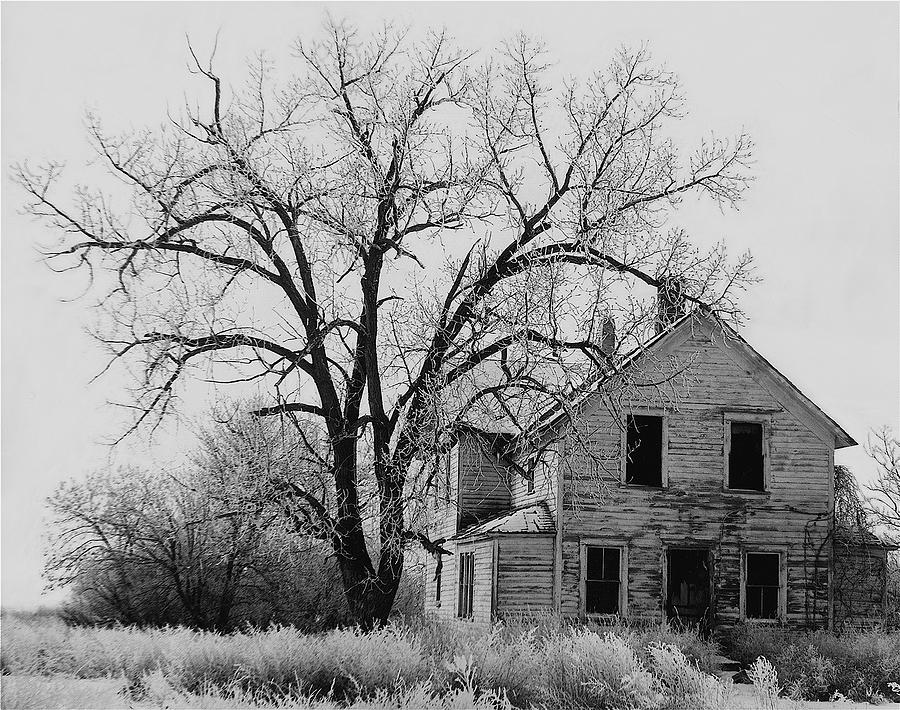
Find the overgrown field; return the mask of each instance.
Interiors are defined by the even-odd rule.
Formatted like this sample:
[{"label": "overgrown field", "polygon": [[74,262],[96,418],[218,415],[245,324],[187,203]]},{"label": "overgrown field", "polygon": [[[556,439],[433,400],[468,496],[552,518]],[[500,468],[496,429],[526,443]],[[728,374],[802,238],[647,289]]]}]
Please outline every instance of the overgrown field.
[{"label": "overgrown field", "polygon": [[53,617],[27,618],[4,614],[1,629],[2,708],[124,707],[147,708],[479,708],[625,708],[663,710],[681,708],[774,707],[778,693],[799,699],[850,698],[875,702],[895,699],[893,683],[900,681],[900,634],[800,634],[772,628],[739,628],[726,640],[735,658],[750,666],[754,697],[747,706],[739,703],[730,684],[710,674],[717,647],[693,634],[665,628],[637,629],[619,626],[603,630],[569,626],[549,618],[508,621],[487,634],[466,634],[429,618],[395,623],[371,633],[345,629],[307,635],[291,627],[243,631],[225,635],[179,628],[156,629],[69,627]]},{"label": "overgrown field", "polygon": [[[432,620],[398,623],[368,634],[350,628],[310,636],[288,627],[220,635],[175,628],[152,630],[68,627],[54,620],[29,621],[5,615],[2,626],[3,707],[63,707],[65,690],[84,694],[90,686],[76,679],[109,679],[96,692],[126,694],[134,707],[269,707],[502,708],[540,706],[550,707],[723,708],[729,687],[703,671],[716,648],[693,635],[666,630],[640,631],[620,627],[604,632],[547,624],[498,625],[490,634],[464,636],[449,627]],[[23,680],[25,676],[56,678],[62,686],[46,685],[38,693]]]}]

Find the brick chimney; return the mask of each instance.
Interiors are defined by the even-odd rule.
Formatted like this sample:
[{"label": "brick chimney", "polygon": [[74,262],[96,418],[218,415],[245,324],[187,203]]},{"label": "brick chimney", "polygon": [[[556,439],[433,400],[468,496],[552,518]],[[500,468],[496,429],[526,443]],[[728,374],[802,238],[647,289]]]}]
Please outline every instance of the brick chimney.
[{"label": "brick chimney", "polygon": [[670,325],[684,315],[686,311],[683,284],[679,278],[672,276],[663,276],[658,278],[659,286],[657,290],[657,315],[655,327],[656,334],[663,332]]},{"label": "brick chimney", "polygon": [[602,325],[601,348],[602,352],[610,358],[615,353],[616,347],[616,339],[615,324],[612,318],[606,316],[603,320]]}]

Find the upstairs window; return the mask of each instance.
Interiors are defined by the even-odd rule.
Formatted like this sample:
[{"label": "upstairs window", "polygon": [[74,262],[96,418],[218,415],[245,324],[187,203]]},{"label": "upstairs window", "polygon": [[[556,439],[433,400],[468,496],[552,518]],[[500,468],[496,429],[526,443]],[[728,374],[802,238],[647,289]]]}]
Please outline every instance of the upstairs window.
[{"label": "upstairs window", "polygon": [[534,453],[529,456],[526,462],[525,469],[525,482],[526,494],[532,494],[535,489],[535,480],[537,469],[540,464],[540,457],[538,453]]},{"label": "upstairs window", "polygon": [[628,415],[627,420],[625,482],[629,484],[659,487],[663,485],[662,475],[663,427],[663,416]]},{"label": "upstairs window", "polygon": [[781,588],[780,581],[780,553],[751,553],[747,552],[746,557],[745,610],[747,619],[777,619],[779,615]]},{"label": "upstairs window", "polygon": [[453,488],[451,481],[452,473],[452,459],[454,451],[453,446],[435,455],[434,463],[434,470],[432,475],[431,486],[433,497],[433,502],[435,507],[447,505],[451,503],[452,490]]},{"label": "upstairs window", "polygon": [[730,445],[728,455],[728,488],[733,489],[765,491],[764,428],[762,422],[744,421],[730,421]]},{"label": "upstairs window", "polygon": [[473,618],[474,582],[474,567],[475,557],[474,552],[460,553],[458,561],[459,569],[458,603],[457,617],[469,619]]},{"label": "upstairs window", "polygon": [[435,585],[434,601],[436,606],[440,606],[441,601],[442,583],[442,561],[439,555],[436,564],[434,579]]},{"label": "upstairs window", "polygon": [[613,547],[586,547],[585,599],[585,613],[590,614],[616,614],[620,612],[621,568],[621,549]]},{"label": "upstairs window", "polygon": [[534,493],[535,487],[535,479],[537,468],[538,463],[539,462],[535,461],[530,468],[530,470],[526,479],[526,493],[530,494]]}]

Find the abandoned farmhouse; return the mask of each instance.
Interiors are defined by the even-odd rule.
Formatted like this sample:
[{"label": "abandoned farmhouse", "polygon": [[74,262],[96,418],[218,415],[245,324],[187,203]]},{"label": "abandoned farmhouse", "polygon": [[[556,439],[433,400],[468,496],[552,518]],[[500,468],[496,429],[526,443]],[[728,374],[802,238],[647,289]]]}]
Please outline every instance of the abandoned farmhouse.
[{"label": "abandoned farmhouse", "polygon": [[626,356],[585,395],[541,412],[524,446],[521,435],[505,430],[463,432],[447,445],[433,499],[433,535],[447,553],[428,556],[425,610],[480,627],[511,613],[551,612],[572,618],[676,619],[712,627],[746,621],[820,628],[880,616],[884,600],[886,547],[870,534],[845,534],[834,529],[834,451],[857,442],[729,327],[707,312],[695,311],[658,323],[656,336]]}]

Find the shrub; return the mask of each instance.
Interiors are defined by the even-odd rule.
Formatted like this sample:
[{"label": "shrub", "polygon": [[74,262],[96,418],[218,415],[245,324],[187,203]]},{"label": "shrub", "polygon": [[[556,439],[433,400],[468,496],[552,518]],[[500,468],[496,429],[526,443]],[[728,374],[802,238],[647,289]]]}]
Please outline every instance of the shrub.
[{"label": "shrub", "polygon": [[667,624],[634,628],[626,627],[616,627],[616,632],[628,638],[631,646],[638,650],[640,656],[646,664],[651,660],[647,650],[654,646],[664,645],[677,647],[685,656],[688,661],[696,664],[700,670],[706,673],[713,673],[715,669],[715,663],[713,659],[719,654],[719,647],[715,641],[704,637],[696,630],[684,629],[677,629]]},{"label": "shrub", "polygon": [[400,617],[393,621],[395,625],[406,630],[418,638],[423,652],[430,658],[447,660],[452,659],[462,651],[465,641],[457,625],[447,623],[432,613]]},{"label": "shrub", "polygon": [[584,629],[577,629],[546,640],[543,652],[544,681],[549,701],[557,707],[622,707],[655,708],[662,704],[663,697],[654,678],[625,639],[613,633],[602,636]]},{"label": "shrub", "polygon": [[828,700],[832,696],[836,678],[836,670],[834,662],[820,654],[814,645],[810,644],[805,648],[790,644],[775,657],[775,665],[778,669],[778,674],[788,695],[794,699]]},{"label": "shrub", "polygon": [[780,693],[777,673],[772,665],[764,657],[759,656],[749,668],[747,674],[753,685],[759,701],[761,710],[776,710],[778,697]]},{"label": "shrub", "polygon": [[796,699],[810,700],[829,699],[837,693],[856,701],[900,700],[900,696],[892,688],[891,684],[900,682],[900,632],[850,632],[839,634],[822,631],[801,631],[784,628],[741,625],[732,630],[726,638],[725,645],[732,656],[747,668],[760,655],[772,663],[787,692]]},{"label": "shrub", "polygon": [[513,704],[521,707],[538,698],[543,689],[542,667],[543,653],[538,641],[536,631],[520,630],[510,632],[501,625],[496,625],[491,632],[475,639],[471,646],[470,662],[477,670],[477,678],[481,687],[496,691],[505,690]]},{"label": "shrub", "polygon": [[713,676],[700,670],[695,664],[691,662],[683,651],[673,644],[651,643],[647,650],[651,659],[651,668],[668,698],[669,706],[689,708],[696,710],[714,710],[725,707],[730,690],[730,683],[723,683]]}]

